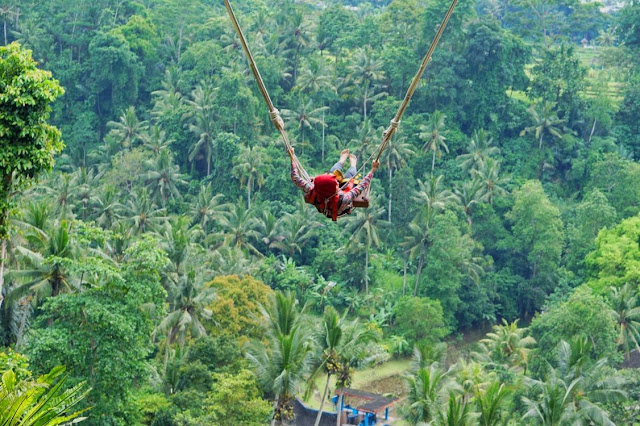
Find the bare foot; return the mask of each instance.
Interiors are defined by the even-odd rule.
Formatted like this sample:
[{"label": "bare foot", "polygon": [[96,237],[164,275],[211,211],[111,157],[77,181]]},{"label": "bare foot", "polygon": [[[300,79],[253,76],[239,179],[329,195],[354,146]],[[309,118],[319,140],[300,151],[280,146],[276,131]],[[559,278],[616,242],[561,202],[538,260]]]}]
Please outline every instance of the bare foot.
[{"label": "bare foot", "polygon": [[354,154],[350,154],[349,157],[350,167],[357,167],[357,158]]},{"label": "bare foot", "polygon": [[340,153],[340,163],[344,164],[345,163],[347,158],[349,155],[349,151],[347,148]]}]

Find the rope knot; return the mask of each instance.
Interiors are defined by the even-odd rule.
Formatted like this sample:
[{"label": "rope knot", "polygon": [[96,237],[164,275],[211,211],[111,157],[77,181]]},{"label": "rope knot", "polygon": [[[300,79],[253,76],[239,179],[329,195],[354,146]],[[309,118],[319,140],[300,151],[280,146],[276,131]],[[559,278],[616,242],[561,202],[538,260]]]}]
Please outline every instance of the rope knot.
[{"label": "rope knot", "polygon": [[271,119],[274,124],[279,130],[284,129],[284,123],[280,115],[280,114],[279,110],[274,108],[274,109],[269,112],[270,116]]},{"label": "rope knot", "polygon": [[383,133],[383,138],[385,138],[393,132],[395,132],[397,129],[400,123],[400,121],[398,120],[392,119],[390,123],[390,125]]}]

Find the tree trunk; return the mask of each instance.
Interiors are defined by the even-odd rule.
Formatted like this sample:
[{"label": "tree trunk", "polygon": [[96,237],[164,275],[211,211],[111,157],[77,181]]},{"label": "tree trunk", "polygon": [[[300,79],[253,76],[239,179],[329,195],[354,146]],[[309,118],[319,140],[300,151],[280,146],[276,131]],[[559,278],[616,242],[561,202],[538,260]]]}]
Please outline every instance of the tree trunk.
[{"label": "tree trunk", "polygon": [[343,395],[341,393],[338,400],[337,409],[337,415],[336,424],[337,426],[341,426],[341,422],[342,408]]},{"label": "tree trunk", "polygon": [[597,120],[595,118],[593,124],[593,125],[591,130],[587,144],[588,147],[591,143],[592,137],[595,131],[596,125]]},{"label": "tree trunk", "polygon": [[540,136],[539,143],[539,151],[541,151],[542,144],[543,138],[543,133],[542,131]]},{"label": "tree trunk", "polygon": [[416,279],[414,291],[414,296],[417,296],[417,293],[420,280],[420,277],[424,261],[424,246],[421,250],[421,252],[420,256],[417,270]]},{"label": "tree trunk", "polygon": [[23,305],[23,314],[21,319],[19,328],[16,339],[16,348],[19,348],[22,342],[22,338],[23,336],[26,323],[26,320],[29,312],[30,306],[29,306],[31,298],[32,297],[28,297],[25,301]]},{"label": "tree trunk", "polygon": [[436,152],[435,147],[434,145],[432,160],[432,166],[431,175],[433,176],[435,165],[435,160]]},{"label": "tree trunk", "polygon": [[248,189],[247,197],[248,205],[248,209],[252,208],[251,207],[251,188],[252,184],[251,180],[251,176],[249,176],[248,181],[247,187]]},{"label": "tree trunk", "polygon": [[[324,161],[325,155],[325,112],[323,109],[322,118],[322,144],[321,157],[322,161]],[[323,106],[324,108],[324,103]]]},{"label": "tree trunk", "polygon": [[403,291],[402,293],[404,297],[406,295],[407,277],[407,269],[408,263],[406,258],[403,259],[404,264],[403,281]]},{"label": "tree trunk", "polygon": [[6,46],[8,44],[7,35],[7,22],[5,17],[4,24],[4,45]]},{"label": "tree trunk", "polygon": [[390,161],[387,162],[389,181],[389,191],[388,212],[388,220],[391,224],[392,218],[391,210],[392,208],[392,171],[390,165]]},{"label": "tree trunk", "polygon": [[329,386],[330,374],[327,374],[327,380],[324,391],[317,417],[316,418],[314,426],[319,426],[319,425],[323,411],[323,407],[328,393]]},{"label": "tree trunk", "polygon": [[365,293],[367,294],[369,293],[368,288],[368,274],[369,254],[369,246],[368,244],[366,248],[365,263]]},{"label": "tree trunk", "polygon": [[209,154],[207,157],[207,176],[210,176],[211,164],[211,157]]},{"label": "tree trunk", "polygon": [[2,238],[1,242],[0,255],[0,308],[2,307],[2,303],[4,299],[3,292],[4,276],[4,272],[6,253],[6,248],[7,240]]}]

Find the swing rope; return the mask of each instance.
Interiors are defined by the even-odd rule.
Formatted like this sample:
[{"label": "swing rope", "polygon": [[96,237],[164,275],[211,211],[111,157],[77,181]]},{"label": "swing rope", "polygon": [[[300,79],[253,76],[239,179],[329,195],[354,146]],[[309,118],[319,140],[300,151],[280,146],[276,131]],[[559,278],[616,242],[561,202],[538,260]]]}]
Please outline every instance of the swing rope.
[{"label": "swing rope", "polygon": [[[275,107],[272,101],[261,76],[247,42],[238,22],[229,0],[224,0],[225,7],[231,19],[233,25],[240,39],[244,51],[248,59],[251,70],[255,78],[261,93],[266,103],[269,110],[269,116],[274,125],[279,132],[286,148],[287,152],[291,151],[292,147],[286,132],[284,128],[285,126],[279,111]],[[294,154],[293,159],[297,167],[299,172],[304,179],[310,180],[310,177],[298,159]]]}]

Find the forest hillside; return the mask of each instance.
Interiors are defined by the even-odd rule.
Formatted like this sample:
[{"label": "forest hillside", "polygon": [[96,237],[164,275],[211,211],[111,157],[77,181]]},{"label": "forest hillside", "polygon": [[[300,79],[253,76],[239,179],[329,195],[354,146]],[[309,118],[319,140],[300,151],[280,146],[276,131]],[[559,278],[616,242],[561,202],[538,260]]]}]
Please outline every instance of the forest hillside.
[{"label": "forest hillside", "polygon": [[[0,17],[0,424],[177,425],[306,424],[345,421],[403,425],[629,425],[640,424],[640,77],[640,4],[636,1],[460,0],[393,138],[382,153],[370,187],[370,204],[334,221],[318,213],[292,181],[290,158],[269,114],[222,0],[3,0]],[[296,157],[312,177],[329,171],[346,149],[364,183],[381,142],[448,8],[448,0],[336,1],[236,0],[231,2],[275,107],[279,110]],[[373,392],[392,400],[387,420],[382,398],[376,416],[363,412],[355,391]]]}]

